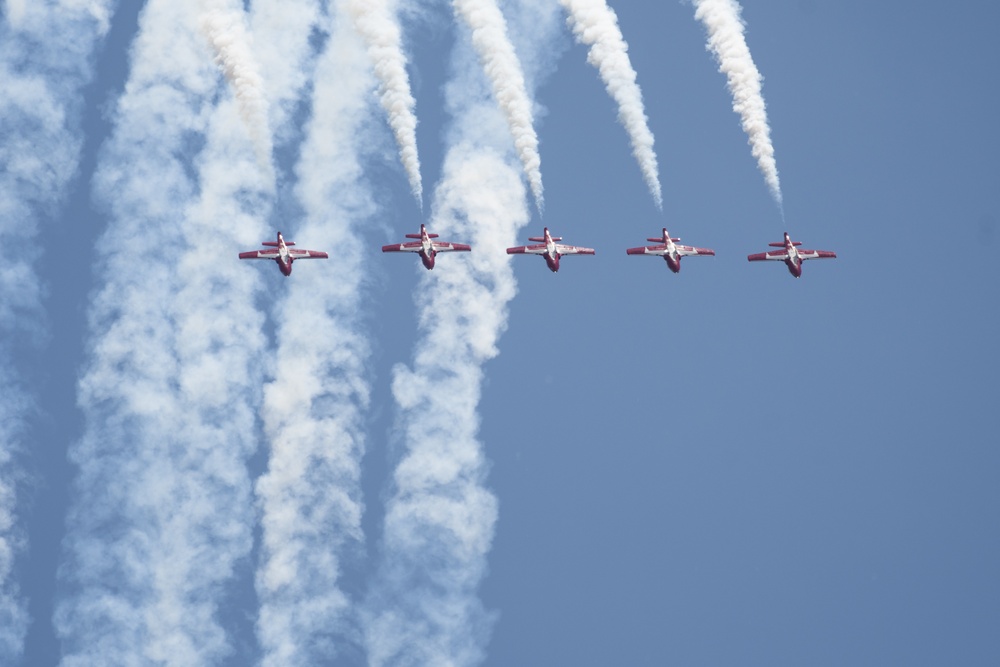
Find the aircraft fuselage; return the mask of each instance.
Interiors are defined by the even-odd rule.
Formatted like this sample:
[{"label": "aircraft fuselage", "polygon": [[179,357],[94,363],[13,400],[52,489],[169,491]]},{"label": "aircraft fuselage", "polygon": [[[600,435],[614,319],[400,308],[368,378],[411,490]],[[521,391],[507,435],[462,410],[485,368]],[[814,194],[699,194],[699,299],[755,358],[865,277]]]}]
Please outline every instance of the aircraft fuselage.
[{"label": "aircraft fuselage", "polygon": [[290,255],[282,235],[279,231],[278,233],[278,255],[275,259],[282,274],[287,277],[291,275],[293,259]]},{"label": "aircraft fuselage", "polygon": [[786,233],[786,250],[789,256],[785,259],[785,263],[790,273],[796,278],[800,278],[802,274],[802,260],[796,247],[791,243]]},{"label": "aircraft fuselage", "polygon": [[436,252],[433,247],[432,242],[422,225],[421,231],[422,235],[421,241],[422,247],[420,253],[421,260],[424,266],[429,270],[433,269],[435,265]]},{"label": "aircraft fuselage", "polygon": [[680,256],[675,245],[666,232],[665,230],[664,233],[665,243],[667,247],[667,251],[663,256],[671,271],[675,273],[679,273],[680,267]]},{"label": "aircraft fuselage", "polygon": [[556,249],[556,245],[551,237],[547,228],[545,228],[544,234],[546,247],[546,251],[544,257],[549,269],[553,272],[558,272],[561,254]]}]

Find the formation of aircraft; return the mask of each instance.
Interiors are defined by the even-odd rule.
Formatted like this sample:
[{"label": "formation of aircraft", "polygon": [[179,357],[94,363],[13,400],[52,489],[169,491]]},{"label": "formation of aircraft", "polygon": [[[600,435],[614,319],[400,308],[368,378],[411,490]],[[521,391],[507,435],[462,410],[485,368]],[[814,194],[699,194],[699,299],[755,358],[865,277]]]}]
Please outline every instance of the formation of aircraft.
[{"label": "formation of aircraft", "polygon": [[529,237],[529,241],[535,242],[535,245],[521,246],[507,248],[507,254],[531,254],[542,255],[551,271],[556,273],[559,269],[560,258],[565,255],[581,254],[586,255],[595,255],[595,249],[557,243],[563,237],[552,237],[547,227],[544,227],[544,237]]},{"label": "formation of aircraft", "polygon": [[429,271],[434,268],[436,255],[441,252],[471,251],[471,246],[466,244],[434,241],[440,235],[427,232],[424,224],[420,224],[420,234],[405,234],[405,238],[414,239],[419,239],[419,241],[386,245],[382,246],[382,252],[418,252],[424,265]]},{"label": "formation of aircraft", "polygon": [[[436,254],[443,252],[470,251],[472,247],[466,244],[438,241],[433,241],[440,235],[427,232],[425,225],[421,224],[419,234],[405,234],[405,238],[417,240],[381,246],[383,252],[417,252],[428,271],[434,268]],[[671,271],[679,273],[681,258],[685,256],[715,255],[715,250],[679,244],[680,238],[670,236],[666,228],[662,228],[662,236],[646,239],[657,244],[626,249],[628,255],[647,255],[663,257]],[[823,258],[836,258],[836,253],[829,251],[800,249],[801,242],[792,241],[789,234],[784,232],[784,241],[768,244],[781,249],[748,255],[748,261],[783,261],[792,275],[797,278],[801,277],[803,260]],[[595,249],[558,243],[563,237],[552,237],[546,226],[542,237],[529,237],[532,245],[512,247],[506,249],[507,254],[533,254],[542,256],[552,272],[558,272],[561,256],[577,254],[594,255]],[[319,251],[291,249],[294,243],[285,241],[279,230],[276,241],[262,242],[267,249],[239,253],[239,259],[270,259],[276,261],[282,273],[287,277],[291,274],[293,260],[297,259],[328,258],[328,253]]]},{"label": "formation of aircraft", "polygon": [[700,255],[715,255],[715,250],[675,244],[682,239],[678,237],[670,238],[667,228],[662,228],[662,238],[650,237],[646,240],[657,243],[657,245],[632,248],[627,249],[627,255],[641,255],[662,256],[673,273],[680,272],[680,261],[683,256]]},{"label": "formation of aircraft", "polygon": [[239,259],[266,259],[276,261],[282,274],[290,277],[293,262],[298,259],[328,258],[328,253],[319,251],[296,249],[291,249],[290,246],[295,246],[294,242],[284,240],[282,233],[277,231],[277,241],[266,241],[262,243],[267,249],[239,253]]},{"label": "formation of aircraft", "polygon": [[768,260],[783,261],[792,275],[796,278],[801,277],[803,260],[823,258],[836,258],[836,254],[830,251],[798,249],[802,242],[793,242],[786,231],[783,242],[768,243],[769,246],[783,249],[748,255],[748,261],[763,261]]}]

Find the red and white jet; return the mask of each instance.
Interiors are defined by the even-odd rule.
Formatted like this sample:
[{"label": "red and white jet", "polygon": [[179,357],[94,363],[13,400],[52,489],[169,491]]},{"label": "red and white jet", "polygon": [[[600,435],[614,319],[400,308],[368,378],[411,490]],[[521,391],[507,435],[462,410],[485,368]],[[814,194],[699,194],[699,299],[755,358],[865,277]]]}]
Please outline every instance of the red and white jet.
[{"label": "red and white jet", "polygon": [[276,261],[282,274],[287,277],[291,274],[293,261],[299,259],[322,258],[328,258],[328,253],[319,251],[295,249],[290,249],[289,246],[294,246],[295,242],[286,242],[279,230],[277,234],[277,241],[262,242],[262,245],[270,247],[268,249],[244,252],[239,253],[239,259],[267,259]]},{"label": "red and white jet", "polygon": [[544,237],[529,237],[529,241],[536,242],[538,245],[531,245],[507,248],[507,254],[531,254],[542,255],[551,271],[556,273],[559,269],[559,264],[561,256],[574,254],[595,255],[595,250],[591,248],[580,247],[561,244],[556,242],[562,241],[562,237],[551,237],[548,227],[544,227]]},{"label": "red and white jet", "polygon": [[420,240],[415,242],[407,242],[382,246],[382,252],[419,252],[423,265],[429,270],[434,268],[436,255],[441,252],[470,251],[472,247],[466,244],[436,241],[431,241],[440,235],[427,232],[424,224],[420,224],[420,234],[405,234],[405,238]]},{"label": "red and white jet", "polygon": [[784,232],[784,242],[769,243],[769,246],[782,248],[781,250],[771,251],[749,255],[747,260],[752,262],[768,260],[783,261],[792,275],[797,278],[801,277],[802,271],[802,262],[805,260],[821,258],[836,258],[836,254],[830,251],[798,249],[802,242],[793,242],[787,232]]},{"label": "red and white jet", "polygon": [[671,239],[666,228],[662,228],[662,238],[650,237],[646,239],[659,245],[647,246],[626,249],[628,255],[643,255],[662,256],[671,270],[677,274],[680,269],[680,261],[683,256],[700,255],[715,255],[715,250],[675,244],[682,239],[675,237]]}]

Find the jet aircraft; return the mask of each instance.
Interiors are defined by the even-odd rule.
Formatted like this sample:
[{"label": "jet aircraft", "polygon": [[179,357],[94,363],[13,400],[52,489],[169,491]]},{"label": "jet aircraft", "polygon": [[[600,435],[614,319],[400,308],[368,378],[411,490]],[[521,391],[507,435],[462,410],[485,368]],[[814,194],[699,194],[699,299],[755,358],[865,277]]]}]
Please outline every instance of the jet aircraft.
[{"label": "jet aircraft", "polygon": [[826,258],[836,258],[836,253],[829,251],[798,249],[802,242],[793,242],[785,231],[783,242],[768,243],[769,246],[783,248],[779,250],[748,255],[748,262],[770,260],[783,261],[792,275],[796,278],[802,277],[802,262],[809,259]]},{"label": "jet aircraft", "polygon": [[580,247],[561,244],[556,242],[562,241],[562,237],[551,237],[548,227],[544,227],[544,237],[529,237],[529,240],[538,244],[532,245],[507,248],[507,254],[534,254],[543,256],[551,272],[557,272],[559,268],[560,258],[564,255],[580,254],[595,255],[595,250],[591,248]]},{"label": "jet aircraft", "polygon": [[431,241],[440,235],[427,232],[424,224],[420,224],[420,234],[405,234],[405,238],[414,239],[419,239],[419,241],[393,244],[382,246],[382,252],[418,252],[424,265],[429,271],[434,268],[436,255],[441,252],[470,251],[472,247],[466,244],[435,241]]},{"label": "jet aircraft", "polygon": [[657,243],[657,245],[632,248],[627,249],[627,255],[641,255],[662,256],[671,270],[677,274],[680,269],[680,261],[683,256],[698,255],[715,255],[715,250],[675,244],[682,239],[675,237],[671,239],[666,228],[662,228],[662,238],[650,237],[646,240]]},{"label": "jet aircraft", "polygon": [[239,253],[239,259],[268,259],[276,261],[280,270],[286,277],[291,274],[293,261],[298,259],[321,258],[328,258],[328,253],[319,251],[292,249],[288,246],[294,246],[295,242],[286,242],[279,230],[277,236],[277,241],[262,242],[262,245],[270,247],[266,249]]}]

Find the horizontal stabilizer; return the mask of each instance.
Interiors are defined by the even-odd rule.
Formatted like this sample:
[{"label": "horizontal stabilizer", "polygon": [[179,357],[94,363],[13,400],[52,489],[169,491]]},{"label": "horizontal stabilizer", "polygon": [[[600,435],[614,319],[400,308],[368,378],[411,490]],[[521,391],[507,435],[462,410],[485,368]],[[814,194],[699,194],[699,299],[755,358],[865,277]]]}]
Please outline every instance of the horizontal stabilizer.
[{"label": "horizontal stabilizer", "polygon": [[[547,241],[544,237],[529,237],[529,241],[540,243]],[[561,241],[563,237],[551,237],[551,240],[555,242]]]},{"label": "horizontal stabilizer", "polygon": [[[418,233],[416,234],[405,234],[405,238],[416,239],[422,239],[422,235]],[[429,238],[438,238],[440,234],[428,233],[427,236]]]},{"label": "horizontal stabilizer", "polygon": [[[775,247],[784,248],[786,243],[782,242],[774,242],[767,244],[771,247]],[[794,246],[800,246],[803,244],[800,242],[792,242],[793,247]]]}]

